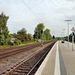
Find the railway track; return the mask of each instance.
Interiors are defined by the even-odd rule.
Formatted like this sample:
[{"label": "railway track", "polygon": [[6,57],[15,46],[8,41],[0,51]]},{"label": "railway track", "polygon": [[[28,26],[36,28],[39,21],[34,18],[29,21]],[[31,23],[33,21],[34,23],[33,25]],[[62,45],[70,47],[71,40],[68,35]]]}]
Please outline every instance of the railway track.
[{"label": "railway track", "polygon": [[51,42],[53,43],[49,43],[51,44],[42,50],[38,52],[36,52],[27,59],[21,63],[10,70],[6,73],[4,74],[7,75],[34,75],[40,65],[50,50],[54,44],[56,42]]},{"label": "railway track", "polygon": [[[35,43],[37,44],[32,44],[23,46],[11,48],[5,49],[1,49],[0,52],[0,59],[11,56],[12,55],[17,54],[21,52],[25,52],[24,51],[32,49],[41,45],[41,43]],[[42,44],[46,44],[52,42],[54,41],[47,41],[49,42],[45,42]]]},{"label": "railway track", "polygon": [[[42,44],[40,43],[36,43],[34,44],[30,44],[22,46],[13,47],[4,49],[0,49],[0,52],[3,52],[10,51],[10,50],[22,48],[35,45],[36,44]],[[46,44],[51,42],[53,41],[46,41],[48,42],[43,42],[43,44]]]}]

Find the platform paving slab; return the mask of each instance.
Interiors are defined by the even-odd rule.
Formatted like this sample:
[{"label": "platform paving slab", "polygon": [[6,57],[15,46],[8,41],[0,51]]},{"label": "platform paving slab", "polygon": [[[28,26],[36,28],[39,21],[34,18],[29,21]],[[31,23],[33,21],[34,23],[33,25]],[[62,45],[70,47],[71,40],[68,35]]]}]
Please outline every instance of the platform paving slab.
[{"label": "platform paving slab", "polygon": [[[60,71],[59,75],[75,75],[75,43],[73,46],[74,50],[72,52],[72,43],[69,43],[69,48],[68,46],[68,42],[62,43],[60,42],[62,41],[58,41],[58,49],[57,49],[57,43],[55,43],[55,44],[52,48],[50,52],[48,54],[43,62],[35,74],[36,75],[56,75],[56,74],[58,70],[55,72],[56,68],[55,70],[56,62],[56,57],[58,58],[59,60],[57,64],[60,66],[57,66],[57,70],[59,67],[59,73]],[[58,53],[57,52],[57,50],[58,50]],[[58,57],[57,56],[57,54],[58,54]]]},{"label": "platform paving slab", "polygon": [[[59,45],[62,56],[65,67],[67,74],[68,75],[75,75],[75,51],[72,51],[72,44],[70,43],[68,48],[67,44],[69,44],[67,42],[63,43],[62,44],[60,40]],[[75,49],[75,44],[74,47]]]},{"label": "platform paving slab", "polygon": [[43,62],[35,74],[36,75],[54,75],[55,67],[55,61],[56,53],[57,43],[55,43],[51,50],[48,54]]}]

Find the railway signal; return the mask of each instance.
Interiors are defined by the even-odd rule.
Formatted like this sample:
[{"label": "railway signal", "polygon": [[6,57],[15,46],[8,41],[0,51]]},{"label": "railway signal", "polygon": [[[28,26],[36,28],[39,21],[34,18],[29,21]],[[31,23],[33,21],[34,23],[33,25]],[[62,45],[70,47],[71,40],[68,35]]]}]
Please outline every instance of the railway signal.
[{"label": "railway signal", "polygon": [[43,30],[41,30],[41,33],[43,33]]}]

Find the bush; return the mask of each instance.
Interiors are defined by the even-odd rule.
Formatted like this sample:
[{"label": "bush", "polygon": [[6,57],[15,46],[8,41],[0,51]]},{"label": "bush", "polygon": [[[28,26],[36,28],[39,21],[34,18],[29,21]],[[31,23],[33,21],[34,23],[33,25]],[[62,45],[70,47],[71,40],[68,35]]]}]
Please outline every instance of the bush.
[{"label": "bush", "polygon": [[21,44],[21,41],[17,39],[15,39],[14,44],[17,45]]}]

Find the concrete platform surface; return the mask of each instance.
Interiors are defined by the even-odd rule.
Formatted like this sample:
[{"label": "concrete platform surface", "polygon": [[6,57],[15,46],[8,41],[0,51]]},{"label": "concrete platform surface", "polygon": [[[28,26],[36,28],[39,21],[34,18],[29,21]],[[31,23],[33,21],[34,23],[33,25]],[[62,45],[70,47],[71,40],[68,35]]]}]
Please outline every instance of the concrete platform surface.
[{"label": "concrete platform surface", "polygon": [[[68,48],[68,43],[66,41],[64,44],[60,42],[59,43],[59,49],[61,52],[63,60],[65,67],[67,75],[75,75],[75,44],[74,46],[74,50],[72,52],[72,43],[69,43],[69,47]],[[62,66],[61,67],[62,69]]]},{"label": "concrete platform surface", "polygon": [[53,46],[51,50],[46,57],[43,62],[40,66],[36,73],[34,74],[37,75],[75,75],[75,45],[74,43],[73,47],[74,48],[72,52],[72,43],[69,43],[69,48],[68,46],[68,42],[62,43],[60,42],[62,41],[57,41],[54,46]]},{"label": "concrete platform surface", "polygon": [[50,52],[48,54],[43,62],[35,74],[36,75],[51,75],[49,74],[54,75],[55,64],[55,60],[56,54],[57,43],[55,43],[55,44],[52,48]]}]

